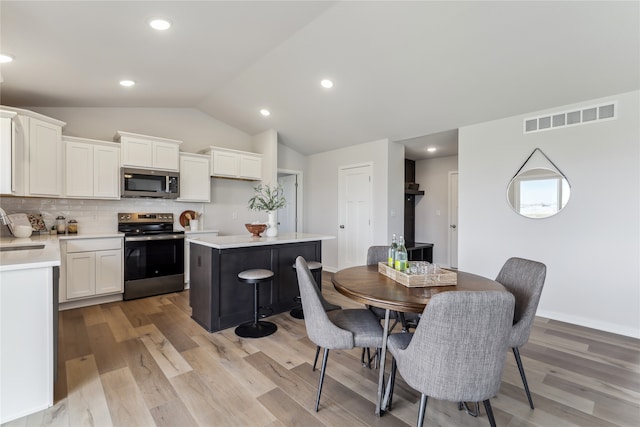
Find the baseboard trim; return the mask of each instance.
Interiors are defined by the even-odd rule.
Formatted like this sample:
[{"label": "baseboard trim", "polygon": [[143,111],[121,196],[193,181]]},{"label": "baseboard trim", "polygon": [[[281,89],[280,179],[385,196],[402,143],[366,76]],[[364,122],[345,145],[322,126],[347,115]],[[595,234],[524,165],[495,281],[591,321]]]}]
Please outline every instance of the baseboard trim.
[{"label": "baseboard trim", "polygon": [[543,317],[550,319],[564,322],[594,329],[634,338],[640,339],[640,327],[635,329],[627,326],[600,321],[596,319],[586,318],[579,316],[574,316],[563,313],[539,309],[536,314],[536,316]]}]

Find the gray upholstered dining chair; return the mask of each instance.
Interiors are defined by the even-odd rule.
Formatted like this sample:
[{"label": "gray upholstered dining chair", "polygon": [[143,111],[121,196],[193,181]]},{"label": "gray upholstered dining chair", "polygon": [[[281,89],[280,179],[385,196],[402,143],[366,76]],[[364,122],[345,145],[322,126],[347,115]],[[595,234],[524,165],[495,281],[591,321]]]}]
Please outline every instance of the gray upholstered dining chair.
[{"label": "gray upholstered dining chair", "polygon": [[546,275],[546,266],[540,262],[514,257],[506,261],[495,280],[507,288],[515,296],[515,311],[508,344],[512,349],[531,409],[535,409],[533,403],[519,352],[519,348],[528,342],[529,336],[544,284]]},{"label": "gray upholstered dining chair", "polygon": [[355,347],[369,347],[382,348],[383,330],[377,318],[368,309],[340,309],[327,312],[324,308],[322,297],[304,258],[299,256],[296,260],[296,269],[305,318],[305,326],[310,340],[320,347],[324,347],[324,352],[315,408],[317,412],[319,404],[328,357],[330,349],[351,349]]},{"label": "gray upholstered dining chair", "polygon": [[393,355],[390,394],[392,395],[397,370],[408,385],[421,393],[421,399],[417,425],[422,427],[428,397],[455,402],[466,401],[483,401],[491,425],[496,426],[489,399],[497,393],[500,387],[509,335],[513,318],[515,299],[511,293],[502,291],[461,291],[440,293],[433,296],[423,312],[422,318],[414,333],[391,334],[388,339],[388,350]]}]

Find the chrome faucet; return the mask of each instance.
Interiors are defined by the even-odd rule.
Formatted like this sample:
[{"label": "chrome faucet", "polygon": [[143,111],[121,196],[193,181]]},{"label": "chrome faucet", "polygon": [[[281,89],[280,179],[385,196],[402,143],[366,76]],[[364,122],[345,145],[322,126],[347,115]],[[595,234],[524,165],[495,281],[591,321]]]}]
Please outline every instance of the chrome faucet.
[{"label": "chrome faucet", "polygon": [[11,223],[11,222],[5,211],[1,208],[0,209],[0,221],[1,221],[3,225],[10,225]]}]

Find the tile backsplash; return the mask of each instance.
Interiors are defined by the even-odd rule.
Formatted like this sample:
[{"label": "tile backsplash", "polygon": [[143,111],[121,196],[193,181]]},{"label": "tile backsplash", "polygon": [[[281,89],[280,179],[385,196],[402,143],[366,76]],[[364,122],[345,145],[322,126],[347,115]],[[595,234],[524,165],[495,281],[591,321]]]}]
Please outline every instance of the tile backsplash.
[{"label": "tile backsplash", "polygon": [[[117,212],[142,212],[173,213],[175,218],[174,229],[182,229],[178,221],[180,215],[184,210],[204,211],[204,203],[187,203],[161,199],[132,199],[110,200],[91,200],[77,199],[2,197],[0,201],[0,205],[8,214],[19,213],[25,213],[42,214],[45,223],[49,229],[54,225],[56,216],[63,215],[67,220],[74,219],[78,221],[79,232],[99,233],[104,232],[117,232]],[[2,230],[3,235],[8,233],[7,227],[3,225]],[[206,221],[206,214],[202,219]]]}]

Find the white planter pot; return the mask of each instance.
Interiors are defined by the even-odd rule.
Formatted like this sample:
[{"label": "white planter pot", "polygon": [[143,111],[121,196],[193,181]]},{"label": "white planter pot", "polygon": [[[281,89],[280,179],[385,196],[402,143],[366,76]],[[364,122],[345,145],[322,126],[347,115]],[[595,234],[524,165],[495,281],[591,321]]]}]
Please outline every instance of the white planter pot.
[{"label": "white planter pot", "polygon": [[276,237],[278,234],[276,219],[276,212],[271,211],[269,212],[268,213],[268,219],[267,223],[268,227],[265,233],[266,237]]}]

